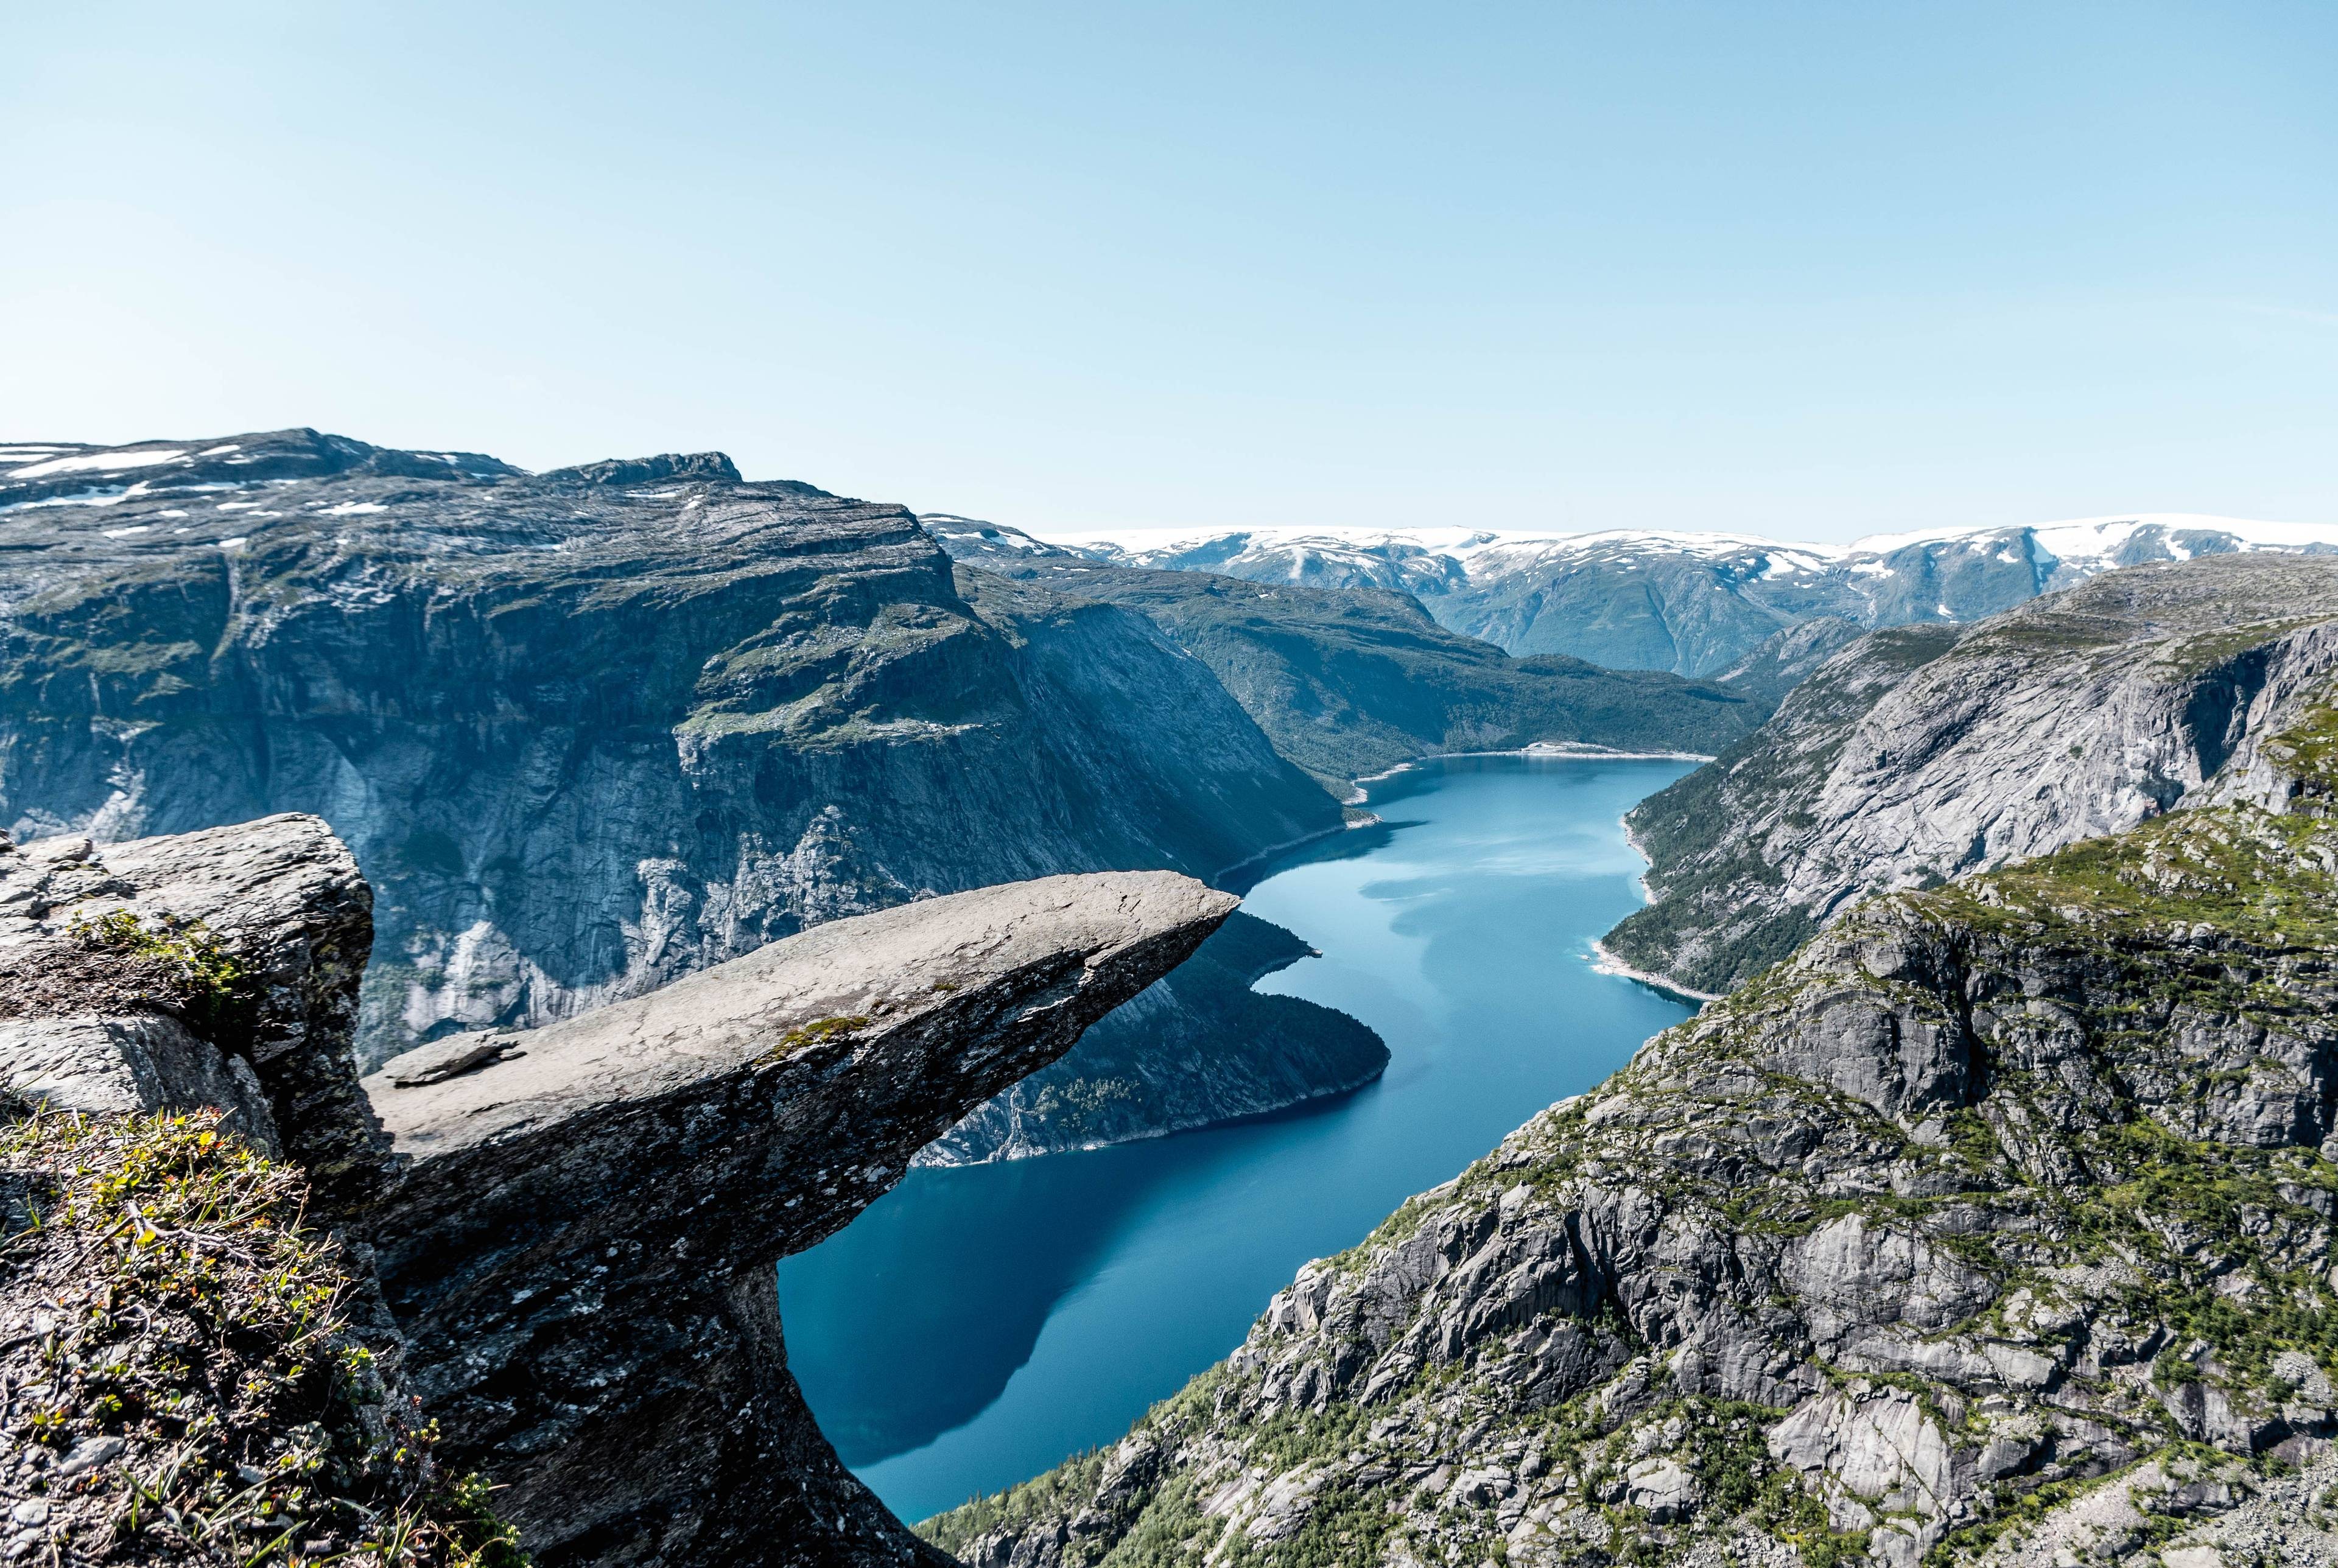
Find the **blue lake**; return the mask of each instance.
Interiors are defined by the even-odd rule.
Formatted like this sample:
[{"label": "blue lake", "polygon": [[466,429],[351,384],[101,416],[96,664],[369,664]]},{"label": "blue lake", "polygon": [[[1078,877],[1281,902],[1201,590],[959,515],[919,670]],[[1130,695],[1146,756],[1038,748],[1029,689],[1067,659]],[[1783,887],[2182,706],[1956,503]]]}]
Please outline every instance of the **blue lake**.
[{"label": "blue lake", "polygon": [[779,1267],[788,1357],[810,1405],[845,1460],[901,1517],[915,1520],[1037,1474],[1074,1453],[1117,1439],[1145,1408],[1233,1349],[1267,1301],[1306,1261],[1352,1246],[1409,1195],[1447,1180],[1553,1100],[1587,1089],[1622,1065],[1645,1038],[1688,1014],[1679,1002],[1592,967],[1590,943],[1638,904],[1639,858],[1626,844],[1618,819],[1635,802],[1688,770],[1685,762],[1453,758],[1397,774],[1371,789],[1371,806],[1386,820],[1299,852],[1250,890],[1244,907],[1296,932],[1321,952],[1260,985],[1351,1012],[1383,1035],[1393,1059],[1381,1081],[1354,1094],[1280,1116],[1103,1150],[956,1170],[916,1171],[837,1237]]}]

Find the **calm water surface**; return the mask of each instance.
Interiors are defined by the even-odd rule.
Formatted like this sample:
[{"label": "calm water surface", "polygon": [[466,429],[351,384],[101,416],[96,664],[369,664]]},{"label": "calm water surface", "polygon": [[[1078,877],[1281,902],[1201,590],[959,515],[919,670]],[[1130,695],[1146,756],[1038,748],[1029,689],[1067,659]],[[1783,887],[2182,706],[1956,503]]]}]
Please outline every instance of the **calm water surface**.
[{"label": "calm water surface", "polygon": [[1551,1101],[1588,1088],[1623,1064],[1641,1041],[1687,1014],[1673,999],[1591,968],[1589,943],[1636,906],[1640,859],[1625,844],[1617,818],[1689,764],[1506,758],[1452,759],[1394,776],[1371,790],[1384,826],[1353,831],[1292,858],[1251,890],[1244,907],[1296,932],[1322,952],[1260,985],[1351,1012],[1384,1036],[1393,1061],[1379,1083],[1316,1109],[1116,1148],[957,1170],[915,1171],[836,1238],[779,1266],[789,1359],[811,1407],[847,1463],[903,1517],[915,1520],[1038,1473],[1076,1451],[1115,1440],[1144,1410],[1236,1347],[1267,1300],[1305,1261],[1352,1246],[1410,1194],[1445,1181]]}]

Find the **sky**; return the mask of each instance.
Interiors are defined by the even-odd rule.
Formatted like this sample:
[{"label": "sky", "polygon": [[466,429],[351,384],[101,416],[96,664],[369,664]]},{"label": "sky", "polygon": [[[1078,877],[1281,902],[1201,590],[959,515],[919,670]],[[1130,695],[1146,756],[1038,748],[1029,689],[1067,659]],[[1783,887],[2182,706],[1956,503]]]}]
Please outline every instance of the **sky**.
[{"label": "sky", "polygon": [[386,445],[483,450],[531,468],[664,450],[725,449],[746,473],[1043,530],[1311,525],[1721,528],[1811,539],[2150,510],[2338,522],[2338,5],[2115,4],[1121,5],[258,4],[11,5],[0,50],[0,438],[108,443],[309,425]]}]

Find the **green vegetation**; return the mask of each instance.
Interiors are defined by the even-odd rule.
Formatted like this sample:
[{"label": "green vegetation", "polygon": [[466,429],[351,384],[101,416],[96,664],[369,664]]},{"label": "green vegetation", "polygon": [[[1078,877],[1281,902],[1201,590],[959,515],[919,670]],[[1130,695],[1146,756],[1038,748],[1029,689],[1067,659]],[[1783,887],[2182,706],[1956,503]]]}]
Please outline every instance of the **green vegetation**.
[{"label": "green vegetation", "polygon": [[1021,1526],[1036,1519],[1077,1511],[1095,1491],[1105,1462],[1105,1450],[1091,1449],[1076,1455],[1031,1480],[996,1494],[973,1498],[964,1504],[918,1524],[918,1533],[948,1553],[959,1553],[977,1537],[1000,1528]]},{"label": "green vegetation", "polygon": [[18,1231],[0,1245],[0,1303],[33,1331],[2,1350],[11,1384],[33,1395],[10,1436],[57,1451],[101,1456],[76,1475],[34,1471],[35,1487],[47,1482],[49,1562],[84,1563],[123,1557],[201,1563],[368,1568],[523,1568],[515,1535],[488,1511],[486,1487],[476,1478],[444,1475],[433,1456],[436,1427],[393,1401],[349,1315],[355,1285],[337,1242],[301,1222],[308,1191],[298,1171],[266,1160],[207,1113],[96,1120],[48,1114],[21,1120],[0,1147],[0,1176],[26,1194]]},{"label": "green vegetation", "polygon": [[1133,1078],[1112,1076],[1083,1076],[1043,1084],[1028,1102],[1029,1112],[1044,1118],[1068,1138],[1108,1135],[1120,1130],[1127,1118],[1141,1112],[1144,1100],[1143,1084]]},{"label": "green vegetation", "polygon": [[2293,727],[2264,743],[2264,753],[2294,775],[2309,795],[2326,798],[2338,784],[2338,707],[2326,700],[2312,706]]},{"label": "green vegetation", "polygon": [[2254,620],[2198,633],[2170,644],[2158,657],[2172,671],[2185,674],[2204,672],[2291,632],[2320,622],[2327,617],[2318,616],[2289,616]]},{"label": "green vegetation", "polygon": [[256,1017],[257,1001],[252,975],[200,921],[167,927],[151,927],[128,910],[115,910],[92,920],[75,919],[70,933],[91,950],[121,956],[144,978],[159,983],[165,1003],[181,1012],[196,1030],[218,1044],[233,1045],[248,1035]]},{"label": "green vegetation", "polygon": [[[2052,1407],[2081,1410],[2107,1436],[1967,1495],[1976,1509],[1929,1561],[1959,1562],[2038,1523],[2138,1454],[2196,1471],[2248,1463],[2189,1440],[2232,1441],[2232,1419],[2279,1436],[2278,1411],[2319,1373],[2338,1377],[2338,1297],[2327,1271],[2338,1167],[2299,1127],[2316,1125],[2338,948],[2338,819],[2314,810],[2338,764],[2338,709],[2323,704],[2266,749],[2308,787],[2303,808],[2281,813],[2245,803],[2173,812],[2130,831],[1950,885],[1868,900],[1802,958],[1774,966],[1648,1046],[1604,1089],[1547,1111],[1449,1184],[1402,1205],[1360,1247],[1331,1259],[1342,1293],[1385,1252],[1434,1225],[1478,1251],[1465,1269],[1548,1254],[1486,1241],[1497,1204],[1511,1242],[1615,1220],[1661,1215],[1670,1243],[1718,1235],[1767,1298],[1726,1300],[1741,1315],[1811,1318],[1795,1273],[1753,1273],[1820,1227],[1859,1217],[1869,1245],[1902,1261],[1840,1275],[1881,1290],[1913,1277],[1963,1317],[1923,1325],[1943,1357],[2044,1357],[2045,1372],[2008,1370],[1987,1399],[1966,1379],[1878,1369],[1865,1348],[1804,1365],[1850,1396],[1898,1389],[1959,1453],[2056,1424]],[[1357,1341],[1349,1309],[1436,1311],[1441,1333],[1481,1307],[1464,1288],[1419,1291],[1420,1259],[1387,1264],[1318,1331],[1262,1334],[1237,1369],[1221,1367],[1146,1417],[1136,1434],[1160,1468],[1110,1491],[1110,1521],[1064,1553],[1075,1568],[1376,1561],[1400,1544],[1429,1561],[1500,1563],[1518,1516],[1487,1501],[1530,1486],[1557,1562],[1675,1562],[1696,1538],[1761,1537],[1793,1544],[1803,1563],[1850,1568],[1898,1518],[1883,1512],[1867,1532],[1834,1528],[1832,1487],[1771,1456],[1766,1436],[1789,1412],[1681,1392],[1609,1293],[1579,1328],[1614,1372],[1558,1404],[1535,1406],[1508,1318],[1495,1335],[1426,1353],[1367,1409],[1347,1396],[1293,1407],[1312,1373],[1390,1343]],[[1891,1117],[1801,1065],[1814,1048],[1839,1061],[1883,1041],[1939,1042],[1964,1094]],[[928,1537],[958,1547],[990,1531],[1064,1522],[1096,1506],[1102,1457],[928,1523]],[[1272,1477],[1318,1490],[1280,1541],[1226,1539],[1195,1500]],[[1688,1516],[1660,1524],[1629,1504],[1629,1465],[1663,1454],[1695,1478]],[[2183,1526],[2146,1500],[2136,1539],[2149,1547]],[[1484,1465],[1492,1492],[1421,1490]]]},{"label": "green vegetation", "polygon": [[849,1037],[869,1025],[871,1019],[864,1015],[834,1015],[814,1020],[787,1032],[761,1058],[765,1063],[783,1061],[806,1047]]}]

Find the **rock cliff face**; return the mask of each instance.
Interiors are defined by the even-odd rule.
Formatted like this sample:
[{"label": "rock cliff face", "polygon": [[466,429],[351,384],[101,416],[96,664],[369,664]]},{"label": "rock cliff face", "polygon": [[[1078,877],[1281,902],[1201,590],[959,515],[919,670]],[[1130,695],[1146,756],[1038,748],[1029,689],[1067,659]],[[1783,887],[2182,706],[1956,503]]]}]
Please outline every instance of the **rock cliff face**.
[{"label": "rock cliff face", "polygon": [[[0,838],[0,1086],[19,1096],[118,1116],[138,1109],[220,1107],[229,1125],[266,1152],[300,1164],[327,1204],[374,1189],[387,1152],[359,1089],[353,1042],[358,984],[372,938],[371,897],[348,851],[318,818],[284,815],[230,828],[99,848],[84,838],[54,838],[21,848]],[[232,999],[218,979],[221,956],[237,971]]]},{"label": "rock cliff face", "polygon": [[[127,1127],[140,1112],[216,1109],[231,1132],[311,1175],[309,1220],[329,1222],[361,1275],[345,1284],[379,1359],[382,1399],[418,1397],[439,1426],[434,1463],[452,1473],[489,1467],[504,1488],[496,1498],[539,1564],[891,1564],[948,1561],[904,1530],[834,1459],[787,1375],[771,1265],[831,1233],[898,1180],[912,1154],[977,1104],[1067,1050],[1086,1025],[1174,969],[1228,915],[1234,898],[1169,872],[1059,877],[940,897],[820,926],[623,1003],[541,1029],[452,1035],[400,1056],[360,1087],[350,1042],[368,903],[348,854],[316,818],[285,815],[245,827],[99,848],[85,842],[0,848],[0,960],[9,977],[0,1030],[0,1087],[24,1102]],[[104,1555],[136,1496],[172,1491],[172,1408],[115,1399],[64,1416],[100,1427],[62,1460],[36,1447],[14,1455],[0,1485],[39,1473],[103,1531],[61,1537],[78,1563]],[[150,1318],[90,1365],[128,1387],[169,1367],[177,1342]],[[0,1294],[15,1303],[25,1253],[35,1236],[0,1260]],[[47,1204],[47,1193],[9,1185],[11,1206]],[[142,1561],[213,1561],[159,1549]]]},{"label": "rock cliff face", "polygon": [[1356,779],[1436,752],[1514,750],[1539,741],[1710,753],[1741,736],[1766,717],[1775,702],[1737,689],[1645,671],[1609,670],[1567,657],[1513,659],[1490,643],[1447,631],[1409,594],[1365,585],[1327,589],[1098,563],[992,524],[937,518],[929,524],[962,564],[1054,595],[1105,603],[1140,612],[1215,675],[1282,754],[1344,797]]},{"label": "rock cliff face", "polygon": [[2301,694],[2338,666],[2338,563],[2321,557],[2224,556],[2115,572],[1966,629],[1910,628],[1874,634],[1835,656],[1791,695],[1763,730],[1634,810],[1627,821],[1650,860],[1652,903],[1605,939],[1620,958],[1702,992],[1722,992],[1779,958],[1862,893],[1927,884],[2127,828],[2187,799],[2294,710]]},{"label": "rock cliff face", "polygon": [[[1304,1269],[1229,1360],[1154,1410],[1120,1444],[928,1524],[926,1534],[982,1568],[1177,1563],[1547,1563],[2125,1561],[2196,1542],[2333,1544],[2319,1525],[2278,1513],[2332,1480],[2338,1371],[2333,1223],[2338,1213],[2337,716],[2327,683],[2219,783],[2225,804],[2189,808],[2016,867],[1862,903],[1785,964],[1653,1042],[1608,1084],[1540,1115],[1455,1181],[1413,1200],[1354,1251]],[[2279,1493],[2294,1464],[2318,1465],[2312,1485]]]},{"label": "rock cliff face", "polygon": [[[935,894],[1057,872],[1164,867],[1206,877],[1276,845],[1339,826],[1338,806],[1274,750],[1218,683],[1143,615],[1007,589],[972,603],[954,586],[950,562],[908,513],[790,483],[745,484],[722,455],[670,456],[529,475],[483,456],[391,451],[307,430],[209,441],[64,452],[0,476],[0,816],[19,836],[84,835],[101,843],[298,810],[324,817],[350,846],[378,895],[359,1046],[368,1061],[464,1029],[535,1026],[655,987],[817,923]],[[1232,1040],[1196,1021],[1243,1005],[1197,973],[1151,1006],[1184,1021],[1177,1058],[1155,1069],[1175,1102],[1127,1107],[1113,1126],[1133,1132],[1256,1110],[1267,1086],[1292,1100],[1348,1086],[1370,1068],[1346,1022],[1319,1011],[1263,1034]],[[1149,1091],[1122,1070],[1135,1044],[1104,1036],[1096,1073],[1064,1068],[1066,1082]],[[1085,1142],[1026,1108],[1027,1149]],[[971,1159],[1007,1148],[972,1129],[951,1147]]]},{"label": "rock cliff face", "polygon": [[1834,655],[1859,639],[1862,631],[1855,623],[1839,617],[1822,616],[1795,624],[1774,634],[1715,678],[1718,681],[1773,709]]}]

